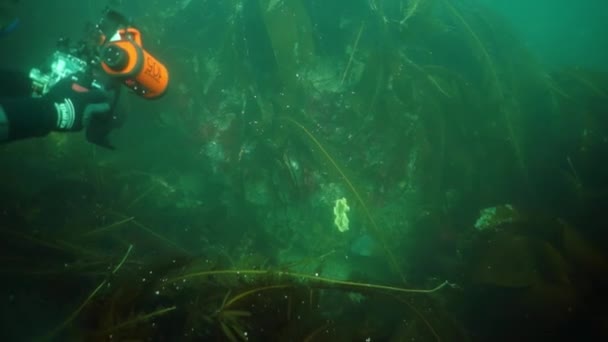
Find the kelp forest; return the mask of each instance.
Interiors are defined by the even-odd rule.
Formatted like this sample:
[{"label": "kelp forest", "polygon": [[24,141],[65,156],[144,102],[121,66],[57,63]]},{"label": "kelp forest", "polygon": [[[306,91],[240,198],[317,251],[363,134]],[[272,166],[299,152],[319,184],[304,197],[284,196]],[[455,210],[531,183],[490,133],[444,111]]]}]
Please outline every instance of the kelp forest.
[{"label": "kelp forest", "polygon": [[2,282],[2,332],[5,341],[475,341],[602,340],[607,338],[608,233],[604,230],[608,205],[608,72],[576,65],[549,67],[529,49],[505,18],[475,1],[412,0],[317,1],[313,0],[143,1],[110,2],[133,17],[147,48],[170,69],[169,91],[159,100],[149,101],[124,93],[116,109],[128,114],[125,124],[111,135],[114,151],[87,142],[81,134],[52,133],[48,136],[1,146],[0,250]]}]

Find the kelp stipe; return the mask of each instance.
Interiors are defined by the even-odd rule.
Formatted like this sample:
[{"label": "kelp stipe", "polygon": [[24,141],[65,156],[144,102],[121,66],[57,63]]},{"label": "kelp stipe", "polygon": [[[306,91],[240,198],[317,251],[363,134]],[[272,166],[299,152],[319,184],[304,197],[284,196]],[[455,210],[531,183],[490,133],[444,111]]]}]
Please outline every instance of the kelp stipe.
[{"label": "kelp stipe", "polygon": [[283,118],[298,128],[305,133],[307,137],[311,140],[321,153],[337,172],[356,198],[357,202],[363,210],[366,217],[370,223],[374,231],[373,232],[379,239],[394,271],[400,276],[401,280],[405,283],[405,277],[398,264],[396,259],[386,243],[386,238],[383,232],[379,227],[359,192],[346,174],[317,138],[303,125],[297,121],[291,118]]}]

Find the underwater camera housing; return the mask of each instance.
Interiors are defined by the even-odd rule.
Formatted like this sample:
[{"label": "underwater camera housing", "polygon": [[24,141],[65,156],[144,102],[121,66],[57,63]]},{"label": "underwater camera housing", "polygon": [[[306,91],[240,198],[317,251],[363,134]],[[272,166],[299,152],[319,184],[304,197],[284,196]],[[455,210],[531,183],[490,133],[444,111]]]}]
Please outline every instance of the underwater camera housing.
[{"label": "underwater camera housing", "polygon": [[106,42],[106,37],[113,35],[121,28],[131,25],[129,20],[117,12],[106,8],[101,19],[97,24],[89,26],[85,31],[83,38],[76,42],[64,37],[60,38],[57,43],[57,49],[50,59],[50,64],[42,69],[33,68],[30,72],[30,77],[33,83],[33,96],[37,97],[45,95],[59,82],[64,79],[70,77],[84,87],[106,90],[114,90],[119,82],[107,77],[100,66],[100,52]]},{"label": "underwater camera housing", "polygon": [[[82,77],[89,73],[89,64],[83,60],[71,54],[57,50],[53,53],[50,66],[45,73],[39,69],[35,68],[30,71],[29,76],[32,81],[33,96],[38,97],[42,96],[50,91],[57,83],[66,78],[74,76],[79,82],[83,82]],[[98,89],[105,89],[104,85],[93,79],[87,86]]]},{"label": "underwater camera housing", "polygon": [[[118,98],[118,93],[123,85],[130,89],[136,94],[144,98],[151,99],[159,97],[165,92],[168,85],[169,75],[166,67],[143,48],[140,32],[131,25],[131,21],[115,10],[106,9],[98,23],[89,27],[80,41],[73,43],[68,39],[64,38],[59,39],[56,50],[50,59],[49,65],[43,69],[33,68],[28,75],[32,81],[33,97],[42,97],[63,79],[70,78],[76,83],[86,88],[113,92],[115,103]],[[87,141],[112,149],[108,141],[108,135],[112,130],[121,126],[125,116],[114,113],[108,117],[97,119],[89,124],[86,131]]]}]

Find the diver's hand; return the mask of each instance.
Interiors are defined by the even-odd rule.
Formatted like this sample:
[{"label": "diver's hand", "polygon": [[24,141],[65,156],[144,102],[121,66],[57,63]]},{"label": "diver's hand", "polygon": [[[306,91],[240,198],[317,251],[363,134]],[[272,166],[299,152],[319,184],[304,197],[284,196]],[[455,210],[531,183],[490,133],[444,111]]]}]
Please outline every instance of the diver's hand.
[{"label": "diver's hand", "polygon": [[78,131],[88,126],[92,119],[96,117],[110,116],[113,109],[112,106],[113,101],[111,93],[95,89],[88,89],[81,86],[70,79],[65,79],[56,84],[44,98],[52,103],[56,116],[55,126],[53,130],[60,131]]}]

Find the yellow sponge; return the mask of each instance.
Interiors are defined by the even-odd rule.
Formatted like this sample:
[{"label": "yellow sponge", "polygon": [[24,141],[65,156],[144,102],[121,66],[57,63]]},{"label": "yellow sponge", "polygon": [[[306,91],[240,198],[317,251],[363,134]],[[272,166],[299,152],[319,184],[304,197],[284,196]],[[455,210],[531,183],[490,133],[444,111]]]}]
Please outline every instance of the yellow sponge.
[{"label": "yellow sponge", "polygon": [[345,197],[335,200],[335,205],[333,209],[334,215],[334,223],[337,227],[340,232],[344,232],[349,230],[349,220],[347,214],[350,209],[348,205]]}]

